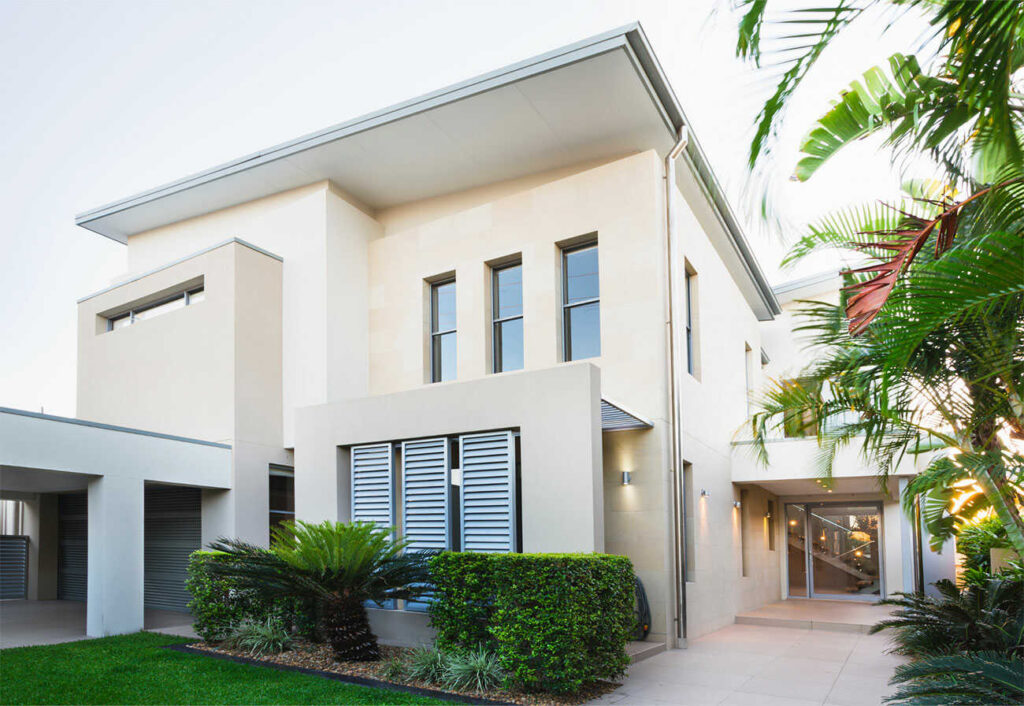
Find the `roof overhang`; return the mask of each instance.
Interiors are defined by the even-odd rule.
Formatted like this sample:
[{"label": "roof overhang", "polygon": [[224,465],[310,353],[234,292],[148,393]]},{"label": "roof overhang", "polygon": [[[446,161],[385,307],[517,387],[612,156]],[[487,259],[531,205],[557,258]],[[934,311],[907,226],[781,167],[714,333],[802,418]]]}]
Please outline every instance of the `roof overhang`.
[{"label": "roof overhang", "polygon": [[[369,208],[376,210],[523,176],[653,149],[665,156],[687,120],[639,24],[632,24],[250,155],[76,216],[78,225],[122,243],[134,234],[327,179]],[[692,132],[684,161],[703,188],[728,243],[718,248],[732,271],[750,280],[744,292],[759,318],[771,318],[779,307]]]}]

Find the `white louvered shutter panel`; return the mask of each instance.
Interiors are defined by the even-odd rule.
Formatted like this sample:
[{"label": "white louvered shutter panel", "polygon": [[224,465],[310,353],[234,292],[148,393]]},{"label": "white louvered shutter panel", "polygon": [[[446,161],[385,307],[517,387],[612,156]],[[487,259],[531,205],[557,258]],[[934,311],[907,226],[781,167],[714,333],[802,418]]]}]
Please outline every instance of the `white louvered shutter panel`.
[{"label": "white louvered shutter panel", "polygon": [[402,495],[403,537],[409,541],[408,549],[413,551],[424,550],[445,550],[450,548],[448,526],[450,514],[449,501],[449,478],[448,441],[444,437],[414,441],[402,442]]},{"label": "white louvered shutter panel", "polygon": [[460,464],[462,472],[461,499],[461,529],[462,547],[464,551],[499,552],[515,552],[516,525],[515,488],[515,448],[512,431],[487,433],[460,436]]},{"label": "white louvered shutter panel", "polygon": [[351,521],[373,522],[383,527],[391,527],[394,523],[392,468],[393,464],[391,445],[387,443],[351,447]]}]

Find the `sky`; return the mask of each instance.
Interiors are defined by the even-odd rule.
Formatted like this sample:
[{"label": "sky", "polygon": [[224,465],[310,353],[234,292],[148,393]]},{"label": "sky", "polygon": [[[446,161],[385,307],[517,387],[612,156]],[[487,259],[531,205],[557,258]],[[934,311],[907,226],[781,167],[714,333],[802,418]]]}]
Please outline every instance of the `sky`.
[{"label": "sky", "polygon": [[[84,0],[73,2],[0,0],[0,279],[7,294],[0,305],[0,406],[75,416],[76,300],[117,280],[125,273],[125,247],[74,225],[75,214],[264,148],[639,19],[719,178],[747,226],[748,235],[769,278],[776,284],[835,264],[811,263],[801,272],[777,270],[786,239],[800,232],[795,228],[769,235],[754,216],[745,157],[756,116],[773,83],[735,56],[735,17],[724,3],[701,0],[548,0],[312,1]],[[806,185],[788,181],[799,141],[839,90],[870,66],[914,44],[921,27],[909,21],[880,36],[880,23],[867,21],[853,29],[823,56],[794,100],[781,132],[777,183],[779,209],[795,227],[843,205],[893,196],[900,180],[870,141],[839,156]]]}]

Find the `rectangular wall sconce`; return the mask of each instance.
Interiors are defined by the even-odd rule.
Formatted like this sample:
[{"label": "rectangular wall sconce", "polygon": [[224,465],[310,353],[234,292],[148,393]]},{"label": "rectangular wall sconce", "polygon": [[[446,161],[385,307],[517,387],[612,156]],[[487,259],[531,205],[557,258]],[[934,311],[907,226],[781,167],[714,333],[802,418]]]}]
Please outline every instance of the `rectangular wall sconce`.
[{"label": "rectangular wall sconce", "polygon": [[709,498],[711,493],[707,490],[702,488],[700,491],[700,497],[705,498]]},{"label": "rectangular wall sconce", "polygon": [[624,486],[631,484],[631,471],[621,471],[621,484]]}]

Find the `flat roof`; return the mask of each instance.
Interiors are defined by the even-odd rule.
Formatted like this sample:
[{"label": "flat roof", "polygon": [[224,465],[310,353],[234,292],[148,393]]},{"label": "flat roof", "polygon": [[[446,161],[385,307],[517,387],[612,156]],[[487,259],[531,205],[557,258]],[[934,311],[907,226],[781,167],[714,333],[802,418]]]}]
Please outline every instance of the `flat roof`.
[{"label": "flat roof", "polygon": [[[75,224],[122,243],[135,234],[327,179],[371,209],[379,209],[576,164],[653,149],[665,156],[688,121],[658,62],[640,24],[634,23],[292,140],[77,215]],[[780,312],[777,301],[692,130],[682,162],[699,182],[729,242],[715,244],[760,319]]]}]

